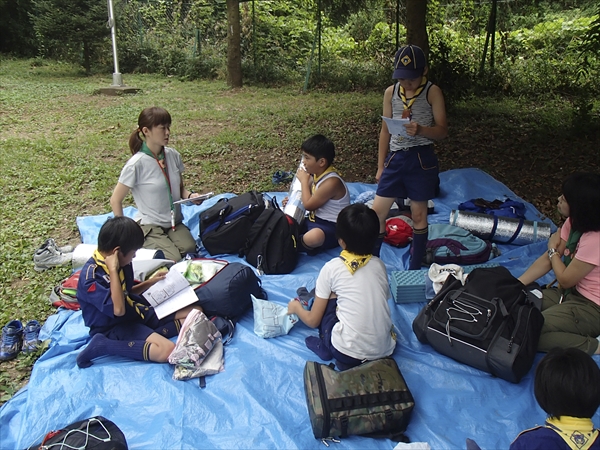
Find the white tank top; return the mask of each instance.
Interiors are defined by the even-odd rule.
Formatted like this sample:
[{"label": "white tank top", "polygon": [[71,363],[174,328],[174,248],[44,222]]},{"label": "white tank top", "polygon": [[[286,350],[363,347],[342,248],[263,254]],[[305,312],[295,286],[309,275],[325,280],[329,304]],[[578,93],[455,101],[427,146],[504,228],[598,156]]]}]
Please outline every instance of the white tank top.
[{"label": "white tank top", "polygon": [[350,204],[350,196],[346,184],[336,172],[330,172],[321,178],[317,183],[315,187],[315,191],[318,189],[320,184],[325,180],[333,176],[338,178],[344,186],[345,194],[340,200],[331,199],[315,211],[315,216],[323,220],[331,222],[336,222],[338,216],[342,209]]},{"label": "white tank top", "polygon": [[[429,80],[424,89],[416,98],[411,108],[412,114],[412,119],[421,125],[427,127],[433,126],[434,122],[432,108],[427,99],[429,90],[432,84]],[[423,136],[415,136],[408,138],[403,137],[399,135],[392,135],[390,138],[390,151],[404,150],[410,147],[433,144],[432,140]],[[393,118],[398,118],[402,117],[404,106],[399,91],[400,87],[400,83],[395,84],[392,97],[392,114]]]}]

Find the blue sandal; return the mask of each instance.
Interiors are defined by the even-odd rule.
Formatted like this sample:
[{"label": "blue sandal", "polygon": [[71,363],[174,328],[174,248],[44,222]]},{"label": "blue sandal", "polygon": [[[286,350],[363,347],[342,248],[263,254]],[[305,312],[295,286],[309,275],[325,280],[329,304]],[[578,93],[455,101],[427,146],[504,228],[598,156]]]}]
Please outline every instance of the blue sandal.
[{"label": "blue sandal", "polygon": [[278,170],[273,174],[272,179],[272,183],[275,184],[287,183],[292,181],[295,173],[286,171]]}]

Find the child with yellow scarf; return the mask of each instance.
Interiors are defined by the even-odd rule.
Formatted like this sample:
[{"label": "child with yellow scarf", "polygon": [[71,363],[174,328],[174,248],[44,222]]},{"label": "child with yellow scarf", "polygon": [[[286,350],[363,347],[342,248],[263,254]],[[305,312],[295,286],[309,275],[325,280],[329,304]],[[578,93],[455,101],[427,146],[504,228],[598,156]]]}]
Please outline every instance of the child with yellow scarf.
[{"label": "child with yellow scarf", "polygon": [[315,297],[311,310],[305,310],[297,299],[291,300],[288,305],[288,314],[296,314],[308,327],[319,327],[319,337],[311,336],[306,338],[306,346],[325,361],[335,359],[338,369],[343,370],[359,365],[364,362],[390,356],[394,351],[396,343],[388,300],[390,295],[386,269],[382,261],[371,252],[379,231],[379,221],[375,212],[365,205],[360,203],[347,206],[340,213],[337,220],[336,233],[339,244],[343,250],[339,256],[326,263],[321,270],[316,282]]}]

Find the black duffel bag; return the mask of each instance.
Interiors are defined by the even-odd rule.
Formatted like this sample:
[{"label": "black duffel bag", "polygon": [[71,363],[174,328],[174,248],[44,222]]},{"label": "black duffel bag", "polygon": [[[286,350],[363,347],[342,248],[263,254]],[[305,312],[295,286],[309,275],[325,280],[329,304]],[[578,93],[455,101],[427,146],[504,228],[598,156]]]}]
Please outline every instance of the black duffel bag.
[{"label": "black duffel bag", "polygon": [[429,344],[437,351],[458,361],[487,372],[516,384],[528,373],[532,366],[544,320],[539,308],[539,299],[531,291],[533,287],[526,287],[504,267],[499,267],[473,269],[463,287],[460,281],[450,276],[440,291],[420,312],[413,322],[413,330],[420,342]]},{"label": "black duffel bag", "polygon": [[101,416],[94,417],[75,422],[61,429],[48,433],[44,438],[42,442],[29,447],[29,449],[69,449],[102,450],[127,450],[128,447],[125,436],[115,423]]},{"label": "black duffel bag", "polygon": [[252,191],[227,199],[221,199],[211,207],[201,213],[199,222],[200,238],[204,247],[211,255],[224,254],[240,254],[246,243],[246,239],[253,224],[265,209],[265,202],[262,194],[256,191]]}]

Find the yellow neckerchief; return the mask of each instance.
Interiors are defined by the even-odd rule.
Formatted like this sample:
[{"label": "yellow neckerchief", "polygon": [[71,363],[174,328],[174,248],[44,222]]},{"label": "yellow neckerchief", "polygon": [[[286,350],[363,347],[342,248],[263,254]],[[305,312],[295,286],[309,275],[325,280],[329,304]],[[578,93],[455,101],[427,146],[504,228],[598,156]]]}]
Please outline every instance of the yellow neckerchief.
[{"label": "yellow neckerchief", "polygon": [[567,416],[562,416],[559,418],[548,418],[546,421],[546,427],[555,431],[566,443],[572,450],[588,450],[598,437],[599,431],[594,429],[592,420],[588,418],[579,418]]},{"label": "yellow neckerchief", "polygon": [[414,94],[411,98],[407,99],[405,93],[405,89],[400,84],[400,96],[405,110],[410,110],[413,104],[416,99],[424,89],[427,83],[427,77],[422,75],[421,84],[416,90]]},{"label": "yellow neckerchief", "polygon": [[365,255],[360,255],[354,254],[346,250],[343,250],[340,255],[340,257],[344,263],[346,267],[352,275],[359,269],[364,266],[368,263],[372,256],[371,254]]},{"label": "yellow neckerchief", "polygon": [[[133,307],[137,314],[143,319],[145,318],[144,313],[148,308],[144,305],[133,301],[128,295],[126,288],[125,278],[124,271],[121,267],[119,270],[119,276],[124,296],[128,304]],[[98,267],[100,267],[104,270],[108,278],[109,274],[109,270],[104,260],[104,258],[97,249],[94,252],[93,257]]]},{"label": "yellow neckerchief", "polygon": [[[324,176],[330,173],[337,173],[337,171],[333,166],[329,166],[321,175],[317,176],[313,175],[313,182],[311,186],[311,195],[315,195],[314,194],[316,190],[317,183],[322,180]],[[315,222],[315,211],[310,211],[308,217],[311,222]]]}]

